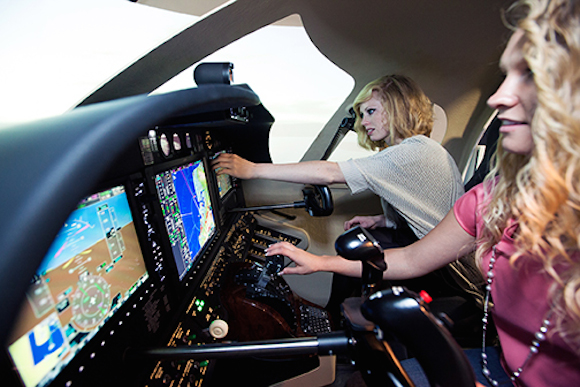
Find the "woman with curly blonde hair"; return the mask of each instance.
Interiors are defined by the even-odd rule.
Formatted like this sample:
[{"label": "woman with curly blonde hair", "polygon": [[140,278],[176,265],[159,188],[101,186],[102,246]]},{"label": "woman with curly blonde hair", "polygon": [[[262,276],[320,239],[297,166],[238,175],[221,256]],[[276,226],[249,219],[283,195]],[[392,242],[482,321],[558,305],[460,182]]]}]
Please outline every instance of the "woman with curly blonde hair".
[{"label": "woman with curly blonde hair", "polygon": [[[504,382],[528,386],[563,386],[580,385],[580,49],[580,0],[519,0],[506,13],[513,21],[514,31],[501,58],[500,67],[507,77],[487,103],[497,111],[502,124],[494,167],[484,182],[463,195],[442,222],[421,240],[405,248],[385,251],[388,267],[384,278],[397,279],[414,277],[442,266],[475,249],[477,262],[487,281],[481,354],[467,351],[480,383],[494,386]],[[347,275],[360,275],[360,264],[337,257],[315,257],[286,244],[277,244],[268,249],[268,254],[283,254],[296,261],[297,267],[284,269],[285,274],[332,270]],[[492,316],[497,330],[501,348],[485,347],[487,324]]]},{"label": "woman with curly blonde hair", "polygon": [[[553,301],[555,328],[580,353],[580,263],[578,259],[580,228],[580,3],[576,1],[529,1],[516,2],[511,13],[528,11],[528,15],[517,24],[516,34],[523,34],[522,55],[528,67],[529,77],[533,78],[537,91],[537,104],[531,127],[531,133],[534,149],[531,155],[520,155],[501,151],[505,147],[500,143],[495,165],[490,175],[498,173],[500,178],[487,178],[487,192],[492,192],[488,209],[483,218],[485,226],[478,254],[480,258],[500,241],[505,224],[510,219],[518,219],[519,226],[516,241],[516,250],[510,258],[511,264],[516,267],[529,256],[534,256],[553,279],[553,283],[549,291]],[[491,102],[498,101],[492,97]]]}]

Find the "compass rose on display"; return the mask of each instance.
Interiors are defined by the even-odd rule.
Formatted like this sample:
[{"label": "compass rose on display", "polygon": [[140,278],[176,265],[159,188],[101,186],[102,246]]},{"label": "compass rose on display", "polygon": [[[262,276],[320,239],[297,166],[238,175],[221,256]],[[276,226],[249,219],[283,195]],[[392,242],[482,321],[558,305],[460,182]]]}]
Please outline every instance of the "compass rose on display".
[{"label": "compass rose on display", "polygon": [[73,321],[78,328],[82,331],[89,331],[96,327],[106,316],[110,307],[110,286],[102,277],[93,275],[88,275],[81,280],[76,291],[73,296],[72,305]]}]

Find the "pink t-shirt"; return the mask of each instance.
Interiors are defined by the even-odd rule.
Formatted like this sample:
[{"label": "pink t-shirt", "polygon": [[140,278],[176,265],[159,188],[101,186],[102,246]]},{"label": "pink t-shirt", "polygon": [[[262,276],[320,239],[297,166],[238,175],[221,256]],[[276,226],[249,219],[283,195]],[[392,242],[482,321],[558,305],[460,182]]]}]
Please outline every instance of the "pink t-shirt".
[{"label": "pink t-shirt", "polygon": [[[515,251],[514,242],[512,236],[518,225],[514,222],[506,228],[501,240],[496,246],[496,262],[494,266],[494,277],[491,290],[494,306],[491,310],[498,333],[505,361],[510,374],[522,365],[530,352],[530,346],[549,309],[548,289],[554,281],[542,269],[541,263],[524,255],[518,260],[517,269],[509,265],[509,258]],[[539,353],[535,354],[524,368],[516,385],[535,386],[580,386],[580,358],[562,339],[558,334],[548,330],[547,340],[540,345]],[[480,184],[469,191],[458,200],[454,206],[454,214],[462,228],[471,235],[477,237],[481,235],[483,224],[481,207],[485,205],[483,184]],[[491,251],[483,257],[483,274],[487,273],[491,256]],[[580,259],[579,253],[572,257],[576,260]]]}]

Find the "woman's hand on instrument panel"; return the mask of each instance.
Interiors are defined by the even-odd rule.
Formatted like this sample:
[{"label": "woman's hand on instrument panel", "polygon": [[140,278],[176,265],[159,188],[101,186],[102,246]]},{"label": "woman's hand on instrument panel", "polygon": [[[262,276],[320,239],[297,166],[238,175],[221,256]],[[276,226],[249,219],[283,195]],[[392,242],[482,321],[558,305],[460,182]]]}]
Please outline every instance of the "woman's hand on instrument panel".
[{"label": "woman's hand on instrument panel", "polygon": [[281,275],[292,274],[310,274],[321,270],[320,261],[325,259],[305,251],[287,242],[279,242],[267,248],[266,253],[267,256],[278,255],[282,255],[292,260],[297,265],[292,267],[286,267],[278,273]]},{"label": "woman's hand on instrument panel", "polygon": [[227,174],[242,179],[250,179],[254,178],[253,171],[255,164],[235,154],[223,153],[212,161],[212,166],[218,175]]},{"label": "woman's hand on instrument panel", "polygon": [[386,220],[384,215],[376,215],[374,216],[356,216],[350,220],[344,223],[344,227],[345,231],[350,229],[355,226],[359,225],[364,228],[370,229],[374,229],[378,227],[386,227]]}]

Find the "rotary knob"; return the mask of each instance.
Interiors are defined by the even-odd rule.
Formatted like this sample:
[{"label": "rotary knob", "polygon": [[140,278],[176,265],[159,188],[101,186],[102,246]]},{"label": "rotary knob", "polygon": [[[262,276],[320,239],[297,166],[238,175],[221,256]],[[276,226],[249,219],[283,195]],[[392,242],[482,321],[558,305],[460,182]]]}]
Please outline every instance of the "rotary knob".
[{"label": "rotary knob", "polygon": [[215,339],[220,339],[224,338],[227,334],[229,328],[227,322],[223,321],[224,320],[217,319],[212,322],[209,327],[209,331],[212,337],[217,338]]}]

